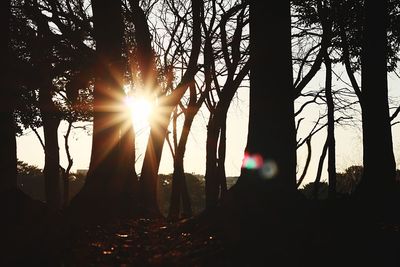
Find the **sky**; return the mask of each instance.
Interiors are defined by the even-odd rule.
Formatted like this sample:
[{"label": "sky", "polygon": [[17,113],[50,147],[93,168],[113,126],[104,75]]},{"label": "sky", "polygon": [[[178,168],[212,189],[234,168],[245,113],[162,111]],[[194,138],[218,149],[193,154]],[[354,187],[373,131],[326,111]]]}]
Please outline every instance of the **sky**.
[{"label": "sky", "polygon": [[[226,172],[228,176],[238,176],[247,139],[248,115],[249,100],[248,96],[249,90],[247,86],[239,90],[228,112],[227,135]],[[360,124],[336,127],[336,149],[337,171],[342,172],[351,165],[362,165],[362,136]],[[206,148],[205,150],[208,115],[204,106],[194,121],[188,141],[185,158],[185,171],[189,173],[204,174],[205,170]],[[84,131],[79,129],[72,132],[70,142],[70,149],[74,162],[72,171],[79,169],[88,169],[89,163],[92,137]],[[17,138],[17,150],[18,158],[30,164],[43,168],[44,164],[44,155],[43,150],[37,138],[33,133],[28,131],[25,135]],[[317,165],[325,138],[326,130],[323,130],[312,139],[312,159],[309,170],[304,183],[315,180]],[[140,173],[149,129],[141,120],[141,129],[137,129],[136,152],[138,158],[135,169]],[[389,74],[388,78],[389,86],[389,95],[399,103],[400,97],[400,79],[393,74]],[[172,173],[172,155],[166,142],[165,144],[159,173]],[[398,168],[400,168],[400,123],[392,127],[394,153]],[[59,130],[60,157],[62,166],[67,166],[63,135],[66,130],[66,124],[62,123]],[[299,137],[307,132],[307,123],[310,127],[319,111],[316,107],[311,106],[304,111],[310,119],[300,130]],[[298,150],[298,177],[301,174],[306,156],[306,145]],[[319,88],[324,86],[323,69],[319,73],[308,86],[308,88]],[[322,178],[327,180],[326,162]],[[336,88],[340,86],[339,81],[334,81]],[[38,132],[43,134],[41,127]],[[295,105],[298,109],[300,103]]]},{"label": "sky", "polygon": [[[227,176],[238,176],[239,174],[246,143],[248,123],[249,91],[248,86],[239,90],[229,110],[227,125],[227,137],[226,170]],[[349,165],[362,165],[362,136],[360,124],[356,123],[352,125],[336,127],[336,149],[337,171],[342,173]],[[185,158],[185,171],[190,173],[205,174],[206,148],[206,135],[208,114],[203,106],[199,115],[195,118],[188,141]],[[79,169],[87,169],[89,165],[92,137],[82,130],[72,130],[70,141],[70,151],[74,161],[72,171]],[[43,168],[44,164],[44,153],[39,141],[32,131],[28,131],[22,136],[17,138],[17,150],[18,158],[30,164]],[[305,183],[314,180],[318,162],[325,139],[326,130],[323,130],[312,139],[312,159]],[[138,159],[136,165],[136,171],[140,172],[146,146],[148,130],[141,121],[142,126],[135,128],[138,132],[136,142]],[[304,136],[312,125],[321,110],[314,106],[310,106],[304,110],[308,121],[302,123],[298,136]],[[388,77],[389,85],[389,94],[400,104],[400,79],[391,73]],[[167,144],[165,144],[159,173],[172,173],[172,157]],[[398,168],[400,168],[400,123],[392,128],[394,152]],[[59,130],[59,139],[61,164],[64,168],[67,164],[63,135],[66,131],[66,123],[61,123]],[[324,76],[323,67],[305,90],[312,88],[320,88],[324,86]],[[300,177],[306,156],[306,145],[298,150],[298,173]],[[345,85],[336,80],[334,83],[337,89]],[[340,67],[334,67],[338,73],[345,73]],[[322,179],[326,179],[327,175],[325,166]],[[296,102],[296,110],[301,103]],[[43,136],[41,127],[38,132]]]}]

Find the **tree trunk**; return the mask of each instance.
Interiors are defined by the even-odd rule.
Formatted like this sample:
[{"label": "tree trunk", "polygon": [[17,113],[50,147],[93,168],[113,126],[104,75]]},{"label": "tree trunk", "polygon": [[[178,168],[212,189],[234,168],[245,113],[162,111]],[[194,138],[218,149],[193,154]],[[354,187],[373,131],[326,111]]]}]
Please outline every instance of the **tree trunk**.
[{"label": "tree trunk", "polygon": [[322,171],[328,148],[328,144],[329,142],[327,137],[325,144],[324,142],[324,144],[321,155],[319,161],[317,170],[317,174],[314,183],[314,188],[313,186],[314,191],[313,193],[314,199],[318,199],[319,191],[319,187],[322,174]]},{"label": "tree trunk", "polygon": [[218,162],[217,171],[219,183],[220,194],[220,198],[223,199],[227,191],[227,187],[226,176],[225,168],[226,148],[226,121],[227,117],[225,116],[228,114],[224,114],[226,115],[222,118],[221,125],[220,134],[218,148]]},{"label": "tree trunk", "polygon": [[160,97],[159,102],[159,108],[153,113],[157,115],[157,120],[150,122],[151,128],[146,150],[139,183],[142,203],[144,214],[150,216],[160,216],[161,214],[158,207],[157,198],[158,171],[161,158],[163,145],[167,134],[168,125],[172,113],[189,86],[193,83],[195,75],[197,71],[197,62],[200,50],[201,42],[200,12],[202,8],[202,2],[198,0],[192,0],[193,28],[192,50],[190,56],[187,69],[183,75],[182,79],[170,95]]},{"label": "tree trunk", "polygon": [[3,60],[0,73],[2,79],[1,80],[3,84],[0,93],[0,99],[1,103],[0,112],[0,125],[2,125],[0,132],[0,144],[1,148],[0,157],[0,171],[3,177],[0,180],[0,193],[8,192],[17,188],[17,156],[16,149],[15,126],[14,116],[13,115],[15,103],[15,93],[10,78],[10,70],[11,56],[9,43],[10,39],[10,19],[11,15],[10,6],[10,1],[1,1],[1,5],[0,10],[1,14],[0,18],[1,22],[0,24],[2,36],[0,43],[0,48],[3,55]]},{"label": "tree trunk", "polygon": [[184,218],[188,218],[192,216],[193,214],[190,196],[188,189],[188,187],[186,181],[186,177],[184,174],[182,181],[181,190],[182,202],[182,206],[183,210],[182,211],[182,217]]},{"label": "tree trunk", "polygon": [[[249,128],[246,152],[250,157],[261,157],[263,164],[254,170],[253,165],[244,166],[239,182],[253,180],[273,180],[278,187],[285,191],[294,191],[296,187],[296,147],[293,94],[293,80],[291,54],[291,34],[290,1],[274,1],[267,4],[263,1],[250,1],[250,59],[251,63],[250,76],[250,101]],[[265,38],[266,33],[274,38],[272,42],[270,38]],[[247,177],[254,177],[254,179],[247,179]]]},{"label": "tree trunk", "polygon": [[225,148],[226,140],[226,121],[227,113],[231,98],[221,98],[220,103],[219,101],[216,108],[210,115],[209,122],[207,127],[206,160],[205,188],[206,196],[206,209],[214,208],[217,206],[218,200],[227,190],[226,183],[225,164],[224,166],[226,147]]},{"label": "tree trunk", "polygon": [[240,84],[244,77],[248,72],[249,64],[246,64],[240,71],[236,78],[234,80],[232,73],[225,84],[223,89],[220,94],[220,99],[214,110],[211,112],[207,128],[206,155],[206,170],[205,179],[206,187],[205,185],[206,197],[206,209],[212,208],[216,207],[219,198],[226,190],[226,179],[224,162],[225,160],[226,124],[227,114],[230,104]]},{"label": "tree trunk", "polygon": [[332,63],[329,57],[328,53],[326,53],[324,62],[326,67],[326,75],[325,92],[327,104],[328,120],[327,131],[328,153],[328,178],[329,188],[328,195],[330,199],[335,199],[336,195],[336,161],[335,156],[336,158],[335,145],[335,136],[334,129],[335,125],[334,112],[334,103],[332,93]]},{"label": "tree trunk", "polygon": [[183,156],[179,156],[179,160],[178,158],[174,160],[174,170],[172,180],[171,199],[170,204],[170,208],[168,218],[173,221],[174,221],[178,220],[180,216],[181,200],[181,196],[183,187],[183,183],[185,179],[183,163]]},{"label": "tree trunk", "polygon": [[91,159],[88,173],[85,185],[78,197],[84,200],[86,206],[94,214],[109,218],[117,216],[130,216],[135,203],[126,199],[127,196],[133,196],[135,183],[133,131],[129,116],[123,103],[124,94],[122,86],[123,79],[122,45],[124,28],[123,24],[121,2],[113,1],[92,0],[94,24],[94,34],[96,42],[97,65],[95,71],[93,133]]},{"label": "tree trunk", "polygon": [[389,112],[388,101],[387,68],[387,40],[388,10],[387,0],[376,1],[370,0],[365,0],[365,8],[364,35],[361,58],[362,66],[362,99],[361,103],[362,111],[363,143],[364,153],[363,157],[364,171],[362,180],[360,186],[361,194],[364,190],[365,197],[370,198],[378,198],[383,197],[392,186],[395,180],[395,163],[393,151],[392,137]]},{"label": "tree trunk", "polygon": [[311,136],[306,140],[307,150],[307,156],[305,166],[301,175],[298,181],[297,182],[296,187],[298,188],[300,186],[304,179],[307,173],[311,159],[312,153],[311,140]]},{"label": "tree trunk", "polygon": [[196,92],[196,88],[195,84],[192,84],[189,89],[190,95],[188,106],[184,112],[185,117],[180,138],[178,144],[176,128],[177,110],[175,110],[173,122],[173,131],[175,152],[174,157],[174,173],[172,179],[172,188],[170,208],[169,219],[175,220],[179,218],[180,206],[180,196],[182,200],[182,217],[187,218],[192,216],[191,202],[186,182],[186,179],[184,171],[184,156],[187,142],[191,127],[195,116],[198,112],[205,99],[206,91],[202,93],[199,99],[197,99]]},{"label": "tree trunk", "polygon": [[207,128],[206,151],[206,162],[205,185],[205,189],[206,209],[214,209],[217,205],[219,194],[219,185],[217,169],[217,149],[219,133],[216,123],[215,115],[217,111],[215,109],[210,115],[209,122]]},{"label": "tree trunk", "polygon": [[[134,201],[135,203],[138,201],[137,196],[139,191],[138,178],[135,168],[135,161],[136,157],[135,148],[135,135],[132,121],[129,114],[125,123],[121,131],[120,151],[119,155],[120,155],[119,163],[122,169],[122,179],[124,179],[125,187],[123,194],[128,197],[127,201]],[[130,113],[129,109],[127,112]]]},{"label": "tree trunk", "polygon": [[[191,127],[194,117],[198,110],[198,108],[196,111],[190,110],[186,113],[181,135],[175,152],[174,163],[174,171],[172,181],[172,187],[170,208],[169,217],[170,219],[175,220],[179,218],[180,208],[181,204],[180,200],[182,200],[182,205],[183,209],[182,213],[182,217],[191,217],[192,213],[191,202],[186,182],[186,179],[184,171],[184,156],[187,142]],[[193,107],[188,107],[189,109]]]},{"label": "tree trunk", "polygon": [[70,120],[68,123],[67,133],[64,136],[64,146],[66,153],[68,161],[68,165],[64,172],[64,169],[63,172],[63,180],[64,184],[63,189],[63,206],[64,208],[68,206],[70,198],[69,175],[73,164],[73,160],[70,154],[69,145],[69,138],[73,123]]},{"label": "tree trunk", "polygon": [[157,119],[157,121],[152,121],[150,133],[146,150],[139,182],[140,188],[141,199],[144,211],[145,214],[151,216],[160,216],[161,214],[158,206],[157,195],[158,173],[164,142],[166,137],[169,120],[169,116],[172,112],[172,108],[168,108],[168,111],[162,113]]},{"label": "tree trunk", "polygon": [[50,208],[57,210],[61,208],[62,202],[60,168],[59,150],[58,137],[58,128],[60,123],[59,112],[52,99],[52,91],[53,85],[51,80],[47,76],[46,70],[49,68],[43,68],[41,71],[41,76],[44,81],[40,86],[39,91],[39,101],[40,109],[43,125],[45,152],[44,176],[45,184],[45,193],[46,201]]}]

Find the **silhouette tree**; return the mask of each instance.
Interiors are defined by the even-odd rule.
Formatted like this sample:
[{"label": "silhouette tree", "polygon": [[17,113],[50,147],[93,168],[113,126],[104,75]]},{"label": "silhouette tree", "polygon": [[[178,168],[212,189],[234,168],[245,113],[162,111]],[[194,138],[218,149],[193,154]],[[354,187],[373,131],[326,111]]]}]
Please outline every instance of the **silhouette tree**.
[{"label": "silhouette tree", "polygon": [[327,106],[327,135],[325,145],[324,143],[322,154],[319,161],[316,178],[314,184],[314,195],[316,199],[318,196],[319,188],[318,188],[321,177],[322,168],[327,152],[328,154],[328,170],[329,198],[335,198],[336,190],[336,166],[335,139],[334,135],[335,121],[334,114],[335,110],[332,92],[332,61],[328,49],[330,48],[332,41],[332,19],[329,12],[330,4],[326,1],[317,1],[317,10],[322,28],[324,39],[330,45],[327,45],[323,54],[324,58],[323,59],[326,68],[325,87],[325,95]]},{"label": "silhouette tree", "polygon": [[10,41],[11,39],[10,32],[11,10],[10,5],[12,4],[8,1],[1,1],[0,11],[1,13],[1,19],[0,24],[2,36],[0,43],[0,48],[4,56],[0,71],[1,79],[3,84],[0,93],[0,99],[1,103],[0,112],[0,123],[2,126],[0,132],[1,151],[0,154],[0,170],[3,176],[0,183],[1,194],[15,190],[16,190],[17,182],[16,178],[17,172],[16,138],[15,137],[16,131],[14,118],[13,114],[15,106],[15,91],[10,78],[12,73],[10,68],[11,64],[11,56]]},{"label": "silhouette tree", "polygon": [[205,99],[207,91],[200,92],[200,96],[197,98],[196,90],[196,86],[194,83],[189,87],[190,96],[186,109],[181,105],[182,112],[184,116],[184,119],[179,141],[177,140],[176,123],[176,115],[174,113],[174,151],[173,155],[174,163],[174,169],[172,177],[171,199],[168,217],[169,219],[174,220],[178,219],[182,200],[182,217],[184,218],[192,216],[191,202],[186,182],[186,176],[184,172],[184,157],[187,143],[191,127],[195,116],[198,112]]},{"label": "silhouette tree", "polygon": [[[327,129],[328,155],[328,173],[329,195],[330,198],[335,198],[336,190],[336,160],[335,137],[335,120],[334,115],[335,109],[334,102],[332,94],[332,61],[329,54],[328,47],[324,54],[324,62],[326,69],[325,94],[327,105],[327,117],[328,122]],[[329,10],[330,4],[325,1],[318,1],[318,5],[319,13],[321,17],[321,22],[324,34],[329,42],[331,42],[332,34],[332,23],[331,18],[329,15]]]},{"label": "silhouette tree", "polygon": [[[296,98],[301,104],[300,108],[295,112],[296,118],[310,104],[326,104],[327,108],[327,112],[318,118],[318,123],[326,117],[327,123],[318,128],[314,127],[308,135],[303,141],[299,140],[297,148],[301,147],[307,140],[323,128],[327,127],[328,170],[329,176],[330,196],[334,198],[335,192],[335,175],[336,171],[335,150],[335,138],[334,136],[335,124],[345,119],[351,119],[347,116],[341,117],[335,120],[335,112],[340,112],[345,113],[354,103],[349,102],[348,96],[341,90],[333,91],[332,82],[333,65],[337,60],[335,57],[331,58],[335,51],[335,47],[338,37],[336,34],[337,27],[334,23],[334,15],[332,11],[334,4],[329,1],[294,1],[293,8],[296,13],[294,22],[292,23],[295,30],[293,36],[294,43],[299,43],[297,50],[298,55],[295,62],[299,61],[297,64],[297,77],[295,83]],[[310,80],[318,71],[322,63],[324,63],[326,71],[325,89],[318,91],[312,90],[306,93],[302,91]],[[318,168],[315,184],[315,192],[318,192],[318,181],[320,181],[323,164],[323,160]],[[309,65],[308,61],[312,62],[308,72],[303,79],[300,79],[307,65]],[[297,121],[297,131],[304,118],[304,116]],[[307,158],[305,172],[309,165],[309,157]],[[301,56],[303,49],[307,52],[304,56]],[[304,103],[303,99],[312,97]],[[325,96],[322,96],[321,92],[325,92]],[[322,154],[322,161],[325,157]],[[306,47],[311,47],[307,51]],[[318,40],[314,42],[314,38]],[[313,59],[313,54],[316,54]]]},{"label": "silhouette tree", "polygon": [[150,122],[151,127],[140,178],[140,187],[141,199],[143,203],[144,212],[150,216],[160,216],[157,200],[157,187],[158,171],[162,153],[162,150],[166,135],[171,115],[173,111],[178,104],[188,88],[194,81],[194,77],[198,69],[197,62],[200,51],[201,41],[200,14],[202,7],[201,1],[193,0],[191,2],[193,30],[192,39],[192,46],[187,68],[181,79],[169,95],[164,95],[168,92],[159,93],[158,101],[158,105],[155,110],[153,117],[158,119],[155,119]]},{"label": "silhouette tree", "polygon": [[[78,81],[76,76],[78,62],[85,62],[88,52],[92,50],[83,44],[85,39],[87,28],[83,30],[79,27],[85,22],[85,15],[82,16],[82,3],[73,2],[74,9],[70,8],[71,2],[66,6],[59,5],[54,1],[27,1],[22,5],[16,5],[12,8],[14,12],[13,21],[13,52],[18,70],[22,76],[16,79],[19,91],[17,119],[25,127],[29,127],[38,135],[36,128],[43,126],[44,134],[44,140],[42,144],[45,152],[45,174],[46,200],[53,209],[59,209],[61,205],[61,194],[60,173],[62,169],[59,160],[58,135],[58,127],[62,118],[71,121],[88,119],[87,110],[75,109],[84,102],[76,90],[87,87],[87,78],[83,81]],[[71,86],[74,82],[76,92],[71,93]],[[67,22],[59,17],[64,16],[70,18]],[[76,49],[81,48],[83,52],[77,55]],[[77,26],[75,31],[70,30],[73,26]],[[38,91],[39,99],[37,102],[36,91]],[[57,95],[58,101],[53,97]],[[49,12],[53,16],[48,16]],[[39,107],[40,115],[37,111]]]},{"label": "silhouette tree", "polygon": [[[250,1],[250,8],[250,103],[249,130],[245,156],[241,175],[238,182],[247,183],[251,181],[269,180],[274,182],[278,191],[290,192],[296,188],[296,146],[293,101],[293,79],[291,57],[291,44],[290,6],[289,1],[281,1],[268,4],[256,1]],[[264,37],[266,31],[271,38]]]},{"label": "silhouette tree", "polygon": [[[149,29],[155,35],[152,37],[155,49],[153,53],[142,53],[149,56],[147,65],[154,66],[147,71],[147,84],[153,84],[153,90],[162,98],[166,95],[174,90],[175,81],[184,76],[184,71],[188,68],[190,61],[190,51],[192,50],[191,33],[193,27],[190,23],[191,7],[191,2],[189,1],[178,3],[174,1],[165,1],[161,3],[162,13],[156,15],[159,19],[162,25],[162,31],[167,31],[160,34],[160,27]],[[199,84],[193,80],[189,87],[189,92],[185,94],[174,109],[172,116],[172,130],[167,130],[166,138],[173,157],[173,169],[170,202],[168,218],[172,220],[177,220],[182,214],[182,217],[188,217],[192,215],[191,201],[186,183],[186,175],[184,172],[184,157],[191,126],[193,122],[194,118],[204,101],[205,96]],[[151,47],[150,35],[148,38],[138,38],[136,42],[147,42],[142,46],[142,50]],[[183,115],[183,121],[180,135],[178,135],[178,117]],[[155,63],[152,54],[159,55],[159,58],[156,71]],[[144,89],[144,94],[148,94],[152,87],[148,85]],[[141,19],[146,26],[147,24],[147,18],[142,14]],[[173,142],[172,144],[168,134],[172,133]],[[148,14],[149,10],[139,12]],[[140,54],[139,46],[136,53]],[[141,54],[136,57],[143,57]],[[158,72],[158,77],[154,74]],[[183,42],[186,38],[187,42]],[[140,70],[141,77],[143,75]],[[154,81],[156,77],[158,81]],[[158,83],[158,87],[154,87]],[[181,213],[181,205],[183,209]],[[148,29],[143,32],[148,32]]]},{"label": "silhouette tree", "polygon": [[387,68],[387,47],[388,43],[387,38],[388,22],[388,1],[374,1],[366,0],[364,8],[365,15],[363,25],[363,34],[361,60],[362,68],[361,72],[362,92],[362,97],[361,106],[362,110],[363,144],[364,151],[363,158],[364,171],[360,186],[360,193],[368,197],[372,191],[383,197],[388,194],[389,190],[393,188],[393,184],[395,180],[395,162],[394,158],[388,101]]},{"label": "silhouette tree", "polygon": [[94,34],[96,45],[97,63],[95,69],[95,80],[93,114],[93,138],[91,158],[87,179],[84,187],[75,200],[78,210],[80,205],[85,206],[84,210],[91,209],[95,214],[103,217],[126,216],[131,215],[135,210],[134,205],[136,173],[134,171],[134,162],[128,161],[132,158],[130,154],[134,152],[123,146],[132,145],[133,139],[128,141],[124,134],[134,132],[130,130],[131,124],[124,124],[130,120],[128,108],[122,104],[125,94],[123,90],[123,72],[122,49],[123,34],[124,30],[122,16],[122,9],[120,1],[96,1],[92,2],[94,25]]},{"label": "silhouette tree", "polygon": [[[204,58],[204,79],[208,94],[206,100],[206,104],[210,112],[207,128],[206,155],[206,172],[205,176],[206,188],[206,209],[216,208],[219,198],[223,198],[227,190],[225,167],[226,141],[226,126],[227,114],[231,103],[236,93],[242,82],[248,74],[250,67],[250,63],[248,59],[248,36],[246,27],[248,24],[248,14],[247,5],[240,3],[232,6],[222,13],[221,17],[216,25],[207,25],[203,21],[203,29],[205,33]],[[217,9],[212,7],[214,19],[210,19],[211,23],[215,21]],[[218,63],[220,56],[224,62],[221,67]],[[213,86],[216,90],[210,90]],[[230,28],[235,29],[230,32]]]},{"label": "silhouette tree", "polygon": [[[235,219],[227,218],[224,222],[237,225],[240,243],[237,248],[241,253],[242,265],[266,265],[271,264],[289,266],[292,259],[285,257],[296,253],[290,240],[298,240],[293,237],[298,234],[293,227],[295,212],[294,205],[301,203],[292,199],[297,199],[296,188],[296,132],[294,117],[294,94],[292,66],[290,1],[276,1],[270,2],[253,0],[248,2],[250,9],[250,106],[247,144],[240,177],[222,203],[223,211],[233,215]],[[268,240],[266,246],[259,246],[259,240]]]}]

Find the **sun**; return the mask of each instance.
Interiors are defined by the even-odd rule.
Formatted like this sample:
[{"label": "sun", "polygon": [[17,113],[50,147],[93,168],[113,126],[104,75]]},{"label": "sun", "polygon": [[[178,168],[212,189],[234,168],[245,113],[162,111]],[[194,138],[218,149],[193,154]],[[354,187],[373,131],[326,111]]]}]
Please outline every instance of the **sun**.
[{"label": "sun", "polygon": [[126,104],[130,111],[130,116],[136,130],[140,130],[140,129],[148,127],[150,118],[153,108],[153,106],[150,101],[143,97],[139,97],[127,96],[124,100],[125,106]]}]

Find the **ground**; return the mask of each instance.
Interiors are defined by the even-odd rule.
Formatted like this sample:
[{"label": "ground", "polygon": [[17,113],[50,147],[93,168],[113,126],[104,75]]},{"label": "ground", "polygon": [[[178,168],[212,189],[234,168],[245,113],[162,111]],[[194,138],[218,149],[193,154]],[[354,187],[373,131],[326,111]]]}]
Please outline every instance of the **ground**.
[{"label": "ground", "polygon": [[101,224],[79,225],[71,225],[62,213],[51,213],[45,205],[20,194],[17,206],[12,208],[3,201],[2,235],[1,266],[325,266],[400,266],[400,225],[398,221],[382,217],[377,220],[370,219],[360,207],[349,199],[334,202],[322,201],[297,201],[289,205],[281,205],[276,209],[276,204],[266,205],[266,209],[249,209],[245,211],[240,207],[229,210],[220,210],[176,223],[171,223],[161,219],[153,220],[143,218],[116,220]]},{"label": "ground", "polygon": [[210,233],[206,234],[195,231],[189,232],[184,226],[186,222],[174,223],[168,223],[164,220],[153,220],[141,218],[142,219],[135,219],[118,221],[102,225],[94,225],[77,229],[70,248],[64,258],[67,266],[179,266],[219,266],[224,265],[227,261],[221,240],[217,235]]}]

